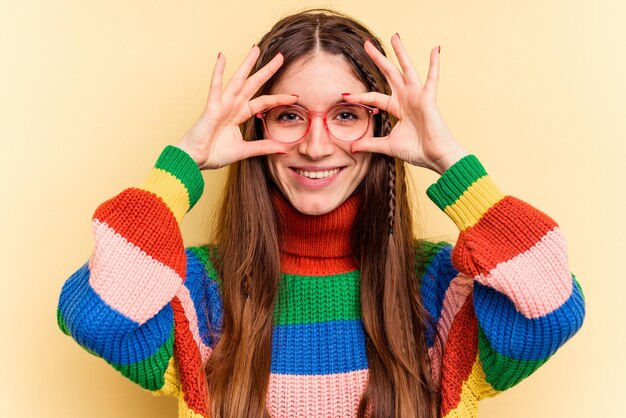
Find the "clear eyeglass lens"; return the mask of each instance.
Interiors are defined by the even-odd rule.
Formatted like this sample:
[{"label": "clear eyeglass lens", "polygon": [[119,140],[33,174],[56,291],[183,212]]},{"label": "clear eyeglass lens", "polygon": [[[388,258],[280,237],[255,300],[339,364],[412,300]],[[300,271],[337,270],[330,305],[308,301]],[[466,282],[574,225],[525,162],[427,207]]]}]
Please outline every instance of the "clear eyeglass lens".
[{"label": "clear eyeglass lens", "polygon": [[[349,104],[341,104],[329,109],[327,116],[327,126],[332,136],[344,141],[353,141],[363,136],[368,128],[369,122],[369,114],[368,110],[360,106]],[[266,117],[266,127],[270,135],[277,140],[285,142],[290,142],[297,141],[305,135],[308,128],[310,115],[301,108],[293,106],[280,106],[269,111]]]}]

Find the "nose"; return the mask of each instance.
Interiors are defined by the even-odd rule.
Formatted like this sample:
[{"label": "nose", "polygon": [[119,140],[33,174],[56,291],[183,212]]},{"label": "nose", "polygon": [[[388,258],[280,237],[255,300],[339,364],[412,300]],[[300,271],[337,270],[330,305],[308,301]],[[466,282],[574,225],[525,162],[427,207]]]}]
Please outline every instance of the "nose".
[{"label": "nose", "polygon": [[304,155],[308,156],[312,160],[319,160],[333,153],[335,149],[332,137],[330,135],[325,125],[324,118],[322,115],[311,115],[311,125],[307,134],[299,144],[299,152]]}]

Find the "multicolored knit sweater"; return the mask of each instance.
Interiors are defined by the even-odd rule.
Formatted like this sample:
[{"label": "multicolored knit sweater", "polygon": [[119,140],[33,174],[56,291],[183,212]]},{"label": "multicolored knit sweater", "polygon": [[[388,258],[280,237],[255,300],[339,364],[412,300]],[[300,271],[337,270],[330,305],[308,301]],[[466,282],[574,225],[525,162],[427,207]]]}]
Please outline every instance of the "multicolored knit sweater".
[{"label": "multicolored knit sweater", "polygon": [[[457,244],[420,242],[419,280],[424,304],[435,321],[444,348],[428,337],[433,377],[442,387],[441,417],[477,417],[477,401],[508,389],[535,371],[582,326],[585,308],[582,290],[569,270],[564,237],[553,219],[516,198],[501,194],[475,156],[468,156],[451,166],[426,193],[461,229]],[[68,279],[61,292],[58,309],[58,326],[88,351],[104,359],[125,376],[150,391],[178,396],[180,418],[207,417],[207,394],[203,368],[216,343],[208,329],[219,329],[222,307],[217,275],[209,260],[206,247],[184,248],[178,223],[200,198],[204,186],[200,170],[187,153],[170,145],[162,153],[146,182],[140,188],[129,188],[99,206],[93,217],[94,251],[88,262]],[[281,265],[283,274],[274,315],[271,372],[267,398],[267,409],[273,417],[354,417],[369,374],[360,309],[360,273],[350,253],[349,234],[360,197],[353,196],[332,213],[317,217],[300,214],[282,199],[275,199],[279,211],[286,217],[281,235]]]}]

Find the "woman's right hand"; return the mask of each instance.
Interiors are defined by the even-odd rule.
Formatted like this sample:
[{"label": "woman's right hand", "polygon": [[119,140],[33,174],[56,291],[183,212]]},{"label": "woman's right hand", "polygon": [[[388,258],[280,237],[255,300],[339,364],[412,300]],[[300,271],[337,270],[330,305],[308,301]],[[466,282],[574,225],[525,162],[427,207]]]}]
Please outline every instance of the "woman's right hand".
[{"label": "woman's right hand", "polygon": [[283,56],[279,53],[267,64],[250,77],[248,76],[260,54],[259,49],[255,44],[225,89],[222,85],[223,74],[226,63],[225,55],[219,54],[212,77],[206,106],[199,118],[176,145],[191,156],[201,169],[216,169],[240,160],[255,156],[287,152],[283,143],[269,139],[262,139],[254,141],[244,141],[240,130],[239,125],[259,112],[275,106],[296,103],[297,96],[285,94],[260,96],[250,101],[257,90],[276,72],[283,62]]}]

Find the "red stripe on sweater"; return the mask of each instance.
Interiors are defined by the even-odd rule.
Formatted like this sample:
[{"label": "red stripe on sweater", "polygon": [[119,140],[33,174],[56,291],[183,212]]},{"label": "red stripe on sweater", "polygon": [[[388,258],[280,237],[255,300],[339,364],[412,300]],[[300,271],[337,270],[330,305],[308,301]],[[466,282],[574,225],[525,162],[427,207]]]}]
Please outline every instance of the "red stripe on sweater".
[{"label": "red stripe on sweater", "polygon": [[181,277],[186,277],[186,261],[183,242],[178,224],[171,211],[163,201],[155,194],[135,188],[130,188],[100,205],[95,212],[93,218],[106,223],[128,241],[142,249],[152,258],[170,267]]},{"label": "red stripe on sweater", "polygon": [[321,258],[312,258],[296,256],[282,253],[281,256],[281,272],[288,274],[293,274],[310,276],[342,274],[354,271],[358,268],[356,261],[351,257]]},{"label": "red stripe on sweater", "polygon": [[457,243],[452,254],[452,262],[457,269],[473,277],[479,274],[486,274],[499,263],[507,261],[524,252],[536,244],[551,230],[557,225],[555,221],[542,212],[515,197],[507,196],[487,211],[477,224],[464,230],[460,235]]},{"label": "red stripe on sweater", "polygon": [[189,321],[185,315],[183,306],[178,297],[174,297],[171,303],[174,314],[175,327],[174,331],[175,335],[175,353],[179,369],[179,373],[185,402],[190,409],[203,416],[207,416],[207,411],[206,406],[208,398],[208,389],[206,385],[206,379],[201,362],[200,353],[191,333],[189,326]]},{"label": "red stripe on sweater", "polygon": [[469,296],[452,323],[444,349],[444,356],[442,366],[442,371],[443,379],[441,388],[442,392],[441,416],[445,416],[458,405],[461,400],[462,385],[470,376],[477,353],[478,339],[477,334],[478,330],[477,326],[477,322],[473,308],[473,297]]}]

